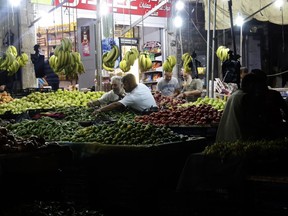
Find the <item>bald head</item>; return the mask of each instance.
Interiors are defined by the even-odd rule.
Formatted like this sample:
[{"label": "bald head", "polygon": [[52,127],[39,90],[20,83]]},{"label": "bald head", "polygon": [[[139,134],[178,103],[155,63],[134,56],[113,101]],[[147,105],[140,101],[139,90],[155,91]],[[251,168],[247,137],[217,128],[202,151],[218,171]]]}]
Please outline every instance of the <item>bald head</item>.
[{"label": "bald head", "polygon": [[122,82],[125,90],[126,92],[130,92],[137,86],[136,79],[134,75],[129,73],[130,74],[126,74],[122,79]]}]

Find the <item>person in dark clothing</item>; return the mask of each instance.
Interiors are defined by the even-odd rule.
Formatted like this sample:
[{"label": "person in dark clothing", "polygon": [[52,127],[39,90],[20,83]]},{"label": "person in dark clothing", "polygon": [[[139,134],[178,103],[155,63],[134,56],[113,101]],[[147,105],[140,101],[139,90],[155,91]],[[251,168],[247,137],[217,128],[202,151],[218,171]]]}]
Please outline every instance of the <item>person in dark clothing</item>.
[{"label": "person in dark clothing", "polygon": [[285,137],[288,133],[287,129],[288,115],[288,107],[285,101],[281,96],[280,92],[268,88],[267,80],[267,76],[263,70],[257,69],[252,69],[251,73],[256,75],[255,91],[253,93],[253,100],[255,104],[255,108],[259,109],[259,124],[263,125],[262,137],[266,139],[270,139],[271,140]]},{"label": "person in dark clothing", "polygon": [[8,73],[8,71],[0,71],[0,92],[5,91],[11,92],[13,90],[13,86],[14,80],[13,76],[9,76]]},{"label": "person in dark clothing", "polygon": [[60,83],[58,75],[54,72],[52,68],[50,67],[49,62],[47,59],[44,63],[44,67],[45,79],[49,85],[50,86],[53,88],[51,89],[55,91],[59,89],[59,81]]}]

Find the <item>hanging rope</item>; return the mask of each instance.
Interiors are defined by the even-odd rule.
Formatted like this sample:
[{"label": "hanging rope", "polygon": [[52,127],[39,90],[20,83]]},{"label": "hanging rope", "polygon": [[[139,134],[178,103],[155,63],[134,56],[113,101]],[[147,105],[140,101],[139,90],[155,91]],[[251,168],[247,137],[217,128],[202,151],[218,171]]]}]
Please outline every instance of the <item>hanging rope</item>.
[{"label": "hanging rope", "polygon": [[114,42],[114,1],[112,0],[112,9],[111,7],[112,11],[112,36]]},{"label": "hanging rope", "polygon": [[283,11],[283,7],[280,8],[281,12],[282,24],[282,51],[284,54],[285,50],[285,41],[284,26],[284,20]]}]

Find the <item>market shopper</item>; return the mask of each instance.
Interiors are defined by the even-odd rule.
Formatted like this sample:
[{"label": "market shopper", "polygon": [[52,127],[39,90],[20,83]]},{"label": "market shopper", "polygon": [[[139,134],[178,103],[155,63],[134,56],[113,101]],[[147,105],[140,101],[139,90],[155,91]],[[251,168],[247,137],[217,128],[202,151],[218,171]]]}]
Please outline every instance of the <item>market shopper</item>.
[{"label": "market shopper", "polygon": [[234,142],[238,140],[245,141],[251,139],[259,139],[259,134],[261,130],[258,118],[257,111],[254,107],[253,96],[256,80],[256,76],[253,74],[247,74],[243,79],[241,84],[241,88],[237,90],[229,97],[224,109],[218,128],[216,136],[216,142]]},{"label": "market shopper", "polygon": [[[239,140],[263,140],[261,139],[272,140],[287,137],[288,132],[287,127],[287,122],[288,110],[287,105],[279,92],[274,90],[268,89],[265,73],[260,70],[254,71],[250,72],[243,79],[241,85],[241,89],[239,89],[230,96],[225,106],[223,114],[218,127],[216,138],[216,142],[233,142]],[[282,120],[285,119],[286,123]]]},{"label": "market shopper", "polygon": [[244,77],[246,75],[250,72],[249,71],[247,67],[240,67],[240,79],[241,81]]},{"label": "market shopper", "polygon": [[160,78],[159,82],[157,84],[156,89],[156,93],[160,93],[164,96],[171,96],[173,97],[179,94],[180,92],[180,86],[177,78],[176,78],[172,76],[172,72],[166,71],[164,73],[164,77]]},{"label": "market shopper", "polygon": [[253,92],[253,96],[255,107],[259,112],[259,116],[261,116],[261,120],[259,124],[264,125],[263,134],[263,138],[268,139],[273,139],[282,138],[288,135],[287,125],[288,123],[288,107],[285,101],[279,92],[275,90],[268,88],[267,77],[266,73],[259,69],[254,69],[250,72],[256,76],[255,91]]},{"label": "market shopper", "polygon": [[157,107],[155,100],[149,88],[145,85],[141,83],[137,84],[134,74],[128,73],[122,79],[123,86],[126,93],[125,97],[119,101],[115,102],[96,110],[94,113],[96,114],[100,112],[105,112],[113,110],[120,110],[125,108],[126,107],[134,110],[138,112],[142,112],[153,107]]},{"label": "market shopper", "polygon": [[113,76],[111,79],[111,86],[112,90],[104,94],[103,94],[101,98],[97,100],[89,102],[88,105],[90,107],[97,107],[103,105],[107,105],[114,102],[121,100],[125,95],[125,93],[121,79],[123,78],[119,76]]},{"label": "market shopper", "polygon": [[185,98],[188,102],[192,102],[197,100],[201,96],[203,89],[203,84],[201,80],[195,77],[193,79],[191,72],[187,71],[182,70],[184,82],[183,83],[183,87],[180,94],[176,96],[179,98]]}]

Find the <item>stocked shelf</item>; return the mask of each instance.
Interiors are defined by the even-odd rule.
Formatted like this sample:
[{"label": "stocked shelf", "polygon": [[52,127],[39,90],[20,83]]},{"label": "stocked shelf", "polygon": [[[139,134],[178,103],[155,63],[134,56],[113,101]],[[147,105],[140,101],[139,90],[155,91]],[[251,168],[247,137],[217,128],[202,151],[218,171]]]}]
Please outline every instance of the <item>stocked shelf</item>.
[{"label": "stocked shelf", "polygon": [[144,74],[155,73],[162,73],[162,71],[157,70],[153,70],[151,71],[147,71],[143,72]]},{"label": "stocked shelf", "polygon": [[150,81],[146,82],[143,82],[143,84],[154,84],[158,82],[156,81]]}]

